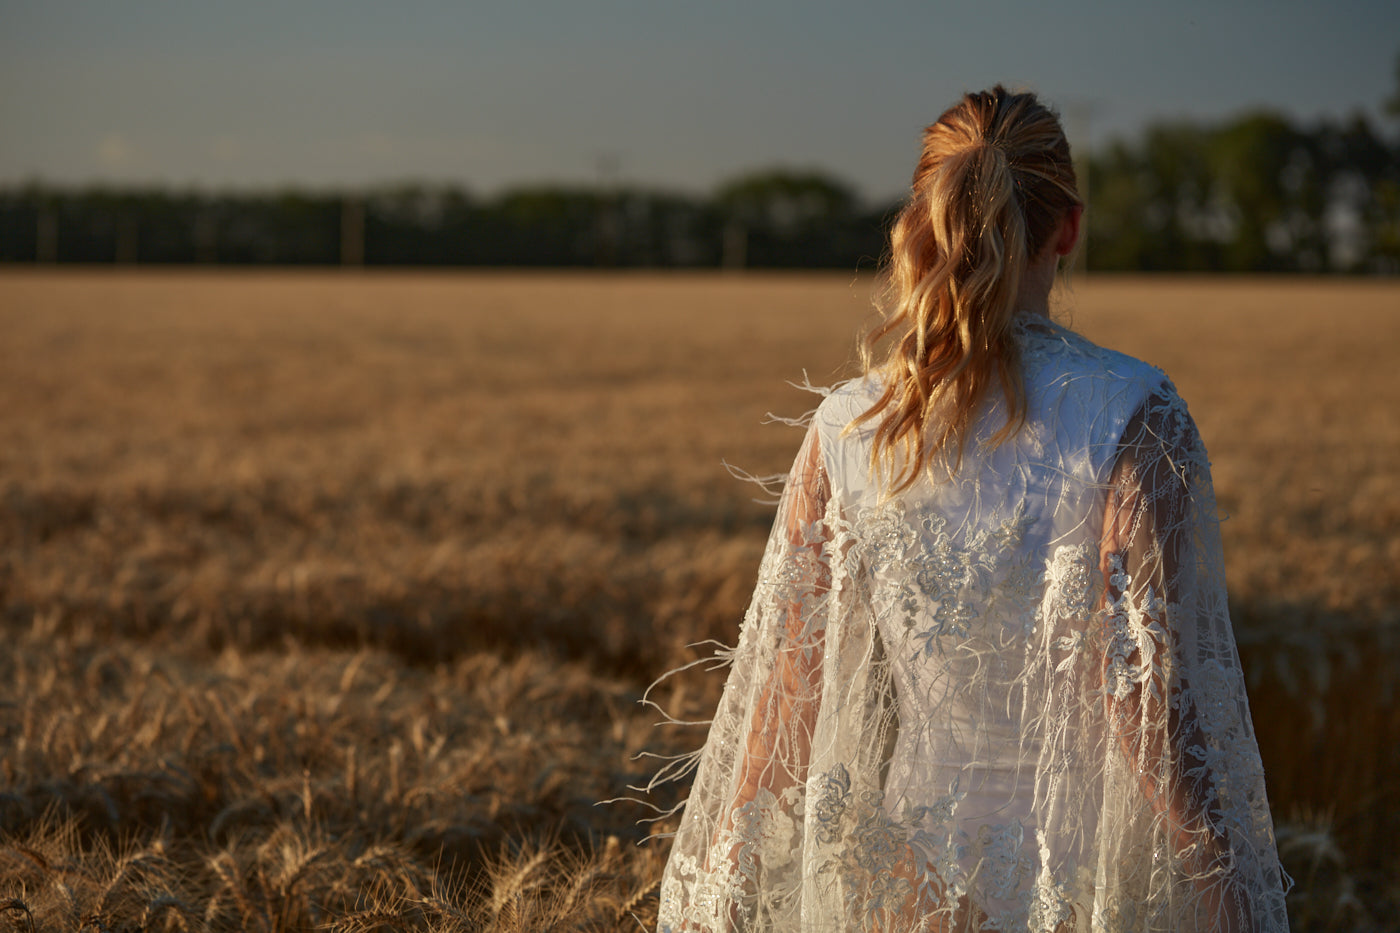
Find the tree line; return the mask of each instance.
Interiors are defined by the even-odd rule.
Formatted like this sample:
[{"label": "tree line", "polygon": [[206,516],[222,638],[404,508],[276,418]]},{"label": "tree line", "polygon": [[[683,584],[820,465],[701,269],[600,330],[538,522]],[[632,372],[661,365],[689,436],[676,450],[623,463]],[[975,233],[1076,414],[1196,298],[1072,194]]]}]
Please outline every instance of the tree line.
[{"label": "tree line", "polygon": [[[721,267],[870,269],[878,265],[897,204],[865,205],[846,182],[822,173],[774,169],[744,175],[701,197],[618,186],[532,186],[484,199],[451,185],[410,184],[351,191],[291,190],[255,193],[58,187],[37,183],[0,188],[0,262],[178,264],[681,268]],[[1213,124],[1182,122],[1152,124],[1135,139],[1113,142],[1079,163],[1088,203],[1087,267],[1103,271],[1400,273],[1400,139],[1388,138],[1364,116],[1299,125],[1274,112],[1255,112]],[[1400,117],[1400,93],[1388,110]]]},{"label": "tree line", "polygon": [[1348,273],[1400,273],[1400,140],[1384,138],[1363,115],[1301,127],[1276,114],[1261,111],[1210,127],[1185,122],[1154,125],[1132,144],[1114,143],[1089,160],[1089,268],[1113,270]]}]

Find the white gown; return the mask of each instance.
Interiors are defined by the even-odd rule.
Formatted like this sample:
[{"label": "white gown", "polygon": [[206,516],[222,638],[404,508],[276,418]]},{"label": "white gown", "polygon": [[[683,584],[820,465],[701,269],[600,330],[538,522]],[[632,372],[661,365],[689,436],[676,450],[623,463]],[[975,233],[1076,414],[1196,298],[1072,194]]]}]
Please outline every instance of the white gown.
[{"label": "white gown", "polygon": [[[870,429],[844,430],[879,395],[876,385],[858,380],[835,389],[817,410],[787,483],[738,645],[724,656],[733,666],[704,748],[662,776],[697,773],[662,884],[660,930],[904,930],[1101,931],[1286,930],[1285,879],[1277,860],[1262,771],[1227,609],[1216,509],[1205,451],[1184,404],[1162,372],[1036,317],[1017,322],[1028,407],[1027,424],[1013,440],[989,452],[974,438],[955,481],[921,481],[883,502],[870,472]],[[978,418],[975,438],[988,438],[1006,422],[1000,398]]]}]

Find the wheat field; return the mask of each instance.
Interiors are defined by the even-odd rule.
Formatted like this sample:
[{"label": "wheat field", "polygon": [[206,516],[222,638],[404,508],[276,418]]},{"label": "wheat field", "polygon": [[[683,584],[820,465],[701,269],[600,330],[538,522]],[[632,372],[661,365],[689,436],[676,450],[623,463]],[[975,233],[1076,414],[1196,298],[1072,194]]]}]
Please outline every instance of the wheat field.
[{"label": "wheat field", "polygon": [[[651,926],[665,841],[637,804],[596,805],[648,777],[660,756],[694,747],[698,730],[663,727],[639,699],[654,676],[699,657],[698,641],[735,639],[771,514],[725,464],[759,475],[784,471],[801,435],[764,417],[801,415],[814,400],[789,382],[829,383],[852,373],[855,333],[870,321],[872,280],[843,275],[665,275],[0,271],[0,611],[0,920],[23,930],[639,930]],[[1284,861],[1298,885],[1289,900],[1296,930],[1400,929],[1400,714],[1393,694],[1400,670],[1400,284],[1376,280],[1085,278],[1057,298],[1062,318],[1094,339],[1163,366],[1190,403],[1211,453],[1221,507],[1232,605]],[[681,717],[704,718],[719,692],[721,673],[699,671],[667,681],[656,698]]]}]

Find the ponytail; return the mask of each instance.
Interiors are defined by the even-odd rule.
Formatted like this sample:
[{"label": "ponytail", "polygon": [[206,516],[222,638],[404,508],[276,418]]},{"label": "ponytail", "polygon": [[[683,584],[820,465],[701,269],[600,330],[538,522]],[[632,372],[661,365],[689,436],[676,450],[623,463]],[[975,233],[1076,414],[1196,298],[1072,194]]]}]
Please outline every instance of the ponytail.
[{"label": "ponytail", "polygon": [[[977,411],[995,380],[1006,398],[1007,422],[989,441],[994,448],[1014,436],[1025,422],[1026,408],[1018,348],[1011,332],[1021,280],[1029,261],[1040,252],[1067,209],[1079,202],[1067,143],[1054,115],[1029,94],[1010,94],[998,85],[993,91],[968,95],[925,131],[922,155],[914,176],[913,189],[892,230],[890,255],[885,272],[887,315],[861,345],[865,372],[881,376],[882,395],[852,426],[876,420],[871,468],[889,495],[907,489],[925,470],[940,479],[958,471]],[[877,348],[892,339],[882,360],[875,360]]]}]

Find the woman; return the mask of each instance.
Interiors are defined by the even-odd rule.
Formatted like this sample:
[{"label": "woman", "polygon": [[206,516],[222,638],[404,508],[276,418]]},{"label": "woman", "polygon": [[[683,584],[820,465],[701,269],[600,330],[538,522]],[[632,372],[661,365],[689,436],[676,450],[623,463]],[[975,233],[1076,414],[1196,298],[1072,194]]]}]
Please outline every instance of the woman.
[{"label": "woman", "polygon": [[661,930],[1284,930],[1288,922],[1262,773],[1230,625],[1208,460],[1186,406],[1160,370],[1099,347],[1049,321],[1047,303],[1058,260],[1076,245],[1082,211],[1068,146],[1057,118],[1033,97],[998,88],[967,96],[927,129],[911,195],[892,232],[888,317],[865,344],[866,375],[831,392],[817,411],[789,478],[752,601],[663,881]]}]

